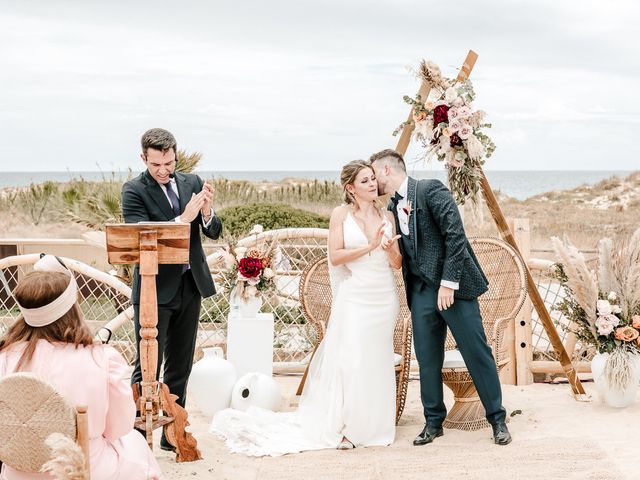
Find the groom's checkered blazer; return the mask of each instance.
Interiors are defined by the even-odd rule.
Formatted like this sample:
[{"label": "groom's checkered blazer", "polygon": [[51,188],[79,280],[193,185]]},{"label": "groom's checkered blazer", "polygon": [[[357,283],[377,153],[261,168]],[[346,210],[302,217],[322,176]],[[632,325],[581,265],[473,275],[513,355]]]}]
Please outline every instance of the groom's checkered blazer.
[{"label": "groom's checkered blazer", "polygon": [[[415,261],[424,277],[432,283],[439,286],[442,279],[459,283],[459,289],[455,293],[456,297],[467,299],[476,298],[488,290],[488,281],[467,239],[459,212],[452,195],[441,181],[433,179],[417,181],[409,176],[407,195],[413,206],[409,222],[411,237],[414,241]],[[403,251],[403,274],[406,282],[408,257]],[[388,208],[396,217],[396,231],[400,232],[395,206],[392,201]]]}]

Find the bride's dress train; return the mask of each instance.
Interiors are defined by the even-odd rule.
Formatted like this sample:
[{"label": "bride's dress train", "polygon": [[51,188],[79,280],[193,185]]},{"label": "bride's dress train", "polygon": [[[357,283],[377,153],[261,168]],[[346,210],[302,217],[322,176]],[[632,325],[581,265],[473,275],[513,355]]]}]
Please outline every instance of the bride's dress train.
[{"label": "bride's dress train", "polygon": [[[393,342],[393,330],[399,307],[394,277],[385,252],[378,249],[342,267],[331,267],[334,298],[331,316],[324,339],[319,346],[311,363],[307,380],[298,409],[293,412],[273,412],[251,406],[246,412],[226,408],[214,416],[210,431],[225,438],[228,448],[233,452],[254,456],[273,456],[309,450],[336,448],[344,436],[357,446],[389,445],[394,441],[396,399]],[[367,238],[349,212],[343,224],[345,249],[353,249],[367,244]],[[391,225],[385,220],[389,237]]]}]

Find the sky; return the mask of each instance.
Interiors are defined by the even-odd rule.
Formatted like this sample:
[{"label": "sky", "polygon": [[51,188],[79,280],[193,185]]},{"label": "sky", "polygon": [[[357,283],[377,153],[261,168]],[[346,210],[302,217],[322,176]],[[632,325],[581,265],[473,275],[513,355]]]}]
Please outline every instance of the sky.
[{"label": "sky", "polygon": [[[180,148],[204,153],[199,170],[338,170],[344,163],[396,145],[392,132],[409,112],[401,97],[416,94],[420,84],[410,70],[424,58],[439,64],[445,76],[454,77],[470,48],[480,55],[471,76],[477,95],[474,107],[485,110],[493,126],[488,132],[499,148],[486,164],[488,170],[630,170],[639,168],[640,48],[636,33],[640,18],[640,2],[611,0],[459,1],[291,0],[126,1],[0,0],[0,171],[120,171],[141,169],[139,139],[147,128],[164,127],[175,134]],[[421,148],[412,144],[405,159],[415,165]]]}]

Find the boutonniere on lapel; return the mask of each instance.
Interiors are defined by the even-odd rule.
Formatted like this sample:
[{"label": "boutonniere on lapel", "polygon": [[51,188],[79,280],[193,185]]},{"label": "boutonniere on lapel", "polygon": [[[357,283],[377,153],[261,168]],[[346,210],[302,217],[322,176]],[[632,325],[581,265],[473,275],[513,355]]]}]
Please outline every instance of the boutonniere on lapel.
[{"label": "boutonniere on lapel", "polygon": [[411,201],[407,201],[406,206],[402,208],[403,212],[407,215],[407,222],[409,219],[413,209]]}]

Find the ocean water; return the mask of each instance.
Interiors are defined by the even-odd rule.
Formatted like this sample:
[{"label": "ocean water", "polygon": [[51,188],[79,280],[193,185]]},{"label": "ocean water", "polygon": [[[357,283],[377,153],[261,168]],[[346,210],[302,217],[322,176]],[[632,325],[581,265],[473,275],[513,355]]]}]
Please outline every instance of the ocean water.
[{"label": "ocean water", "polygon": [[[493,189],[519,200],[523,200],[532,196],[550,191],[569,189],[584,185],[596,184],[602,180],[615,176],[622,177],[629,175],[633,171],[485,171]],[[65,171],[63,172],[8,172],[0,173],[0,188],[27,186],[31,183],[41,183],[47,181],[64,182],[74,178],[83,178],[87,180],[98,180],[116,178],[124,180],[129,176],[130,172],[118,172],[108,173],[92,171],[81,172]],[[202,178],[221,177],[237,180],[260,181],[278,181],[286,178],[315,179],[322,181],[327,180],[338,180],[340,172],[334,171],[221,171],[217,172],[205,171],[197,171]],[[446,172],[441,169],[431,171],[414,171],[408,173],[417,178],[436,178],[445,181]],[[130,174],[136,176],[138,172]]]}]

